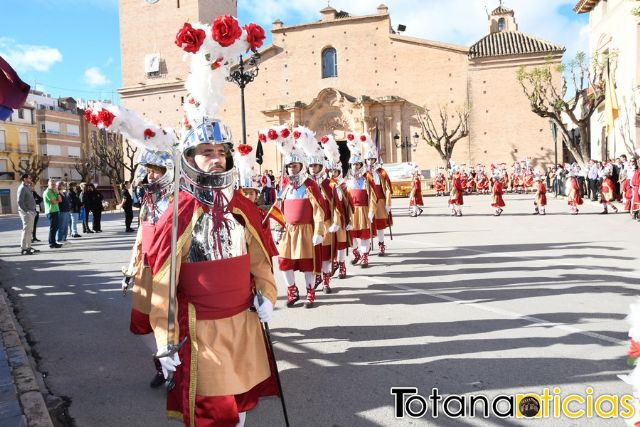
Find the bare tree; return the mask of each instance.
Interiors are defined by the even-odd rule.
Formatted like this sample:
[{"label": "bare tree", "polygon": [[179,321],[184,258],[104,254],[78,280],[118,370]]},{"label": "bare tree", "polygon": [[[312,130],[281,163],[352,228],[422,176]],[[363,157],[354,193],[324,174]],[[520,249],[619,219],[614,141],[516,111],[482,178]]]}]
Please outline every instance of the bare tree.
[{"label": "bare tree", "polygon": [[47,156],[40,157],[38,154],[32,154],[28,160],[21,160],[17,166],[11,158],[10,160],[13,169],[16,173],[20,175],[27,174],[31,177],[34,183],[39,182],[40,177],[43,171],[48,168],[49,164],[49,160]]},{"label": "bare tree", "polygon": [[[566,64],[552,64],[549,58],[544,66],[529,68],[521,67],[517,72],[517,78],[524,92],[525,96],[529,99],[532,111],[540,117],[547,118],[555,122],[563,137],[564,144],[578,162],[585,165],[590,158],[590,118],[605,99],[606,70],[608,65],[615,57],[615,52],[611,52],[608,56],[603,57],[595,52],[590,65],[584,52],[577,52],[575,59]],[[578,130],[580,138],[571,138],[569,129],[562,119],[565,114]],[[568,78],[572,86],[574,95],[568,99]]]},{"label": "bare tree", "polygon": [[103,129],[97,132],[93,132],[90,138],[90,142],[92,154],[97,158],[99,162],[98,166],[101,173],[109,178],[110,184],[113,188],[117,203],[120,203],[120,193],[118,187],[124,180],[124,170],[125,168],[122,137],[118,134],[110,133]]},{"label": "bare tree", "polygon": [[136,155],[138,148],[135,144],[131,144],[128,140],[125,140],[123,144],[124,146],[124,159],[123,164],[125,169],[128,173],[127,174],[132,180],[134,175],[136,162]]},{"label": "bare tree", "polygon": [[442,160],[445,168],[447,168],[453,152],[456,143],[461,139],[469,136],[469,106],[467,105],[456,109],[455,113],[450,115],[448,105],[442,105],[436,113],[426,107],[416,109],[416,116],[421,128],[421,135],[428,145],[436,149]]},{"label": "bare tree", "polygon": [[81,182],[88,182],[92,176],[96,174],[99,169],[99,161],[97,157],[90,151],[88,145],[81,145],[81,154],[80,158],[76,160],[74,164],[74,168],[79,175]]}]

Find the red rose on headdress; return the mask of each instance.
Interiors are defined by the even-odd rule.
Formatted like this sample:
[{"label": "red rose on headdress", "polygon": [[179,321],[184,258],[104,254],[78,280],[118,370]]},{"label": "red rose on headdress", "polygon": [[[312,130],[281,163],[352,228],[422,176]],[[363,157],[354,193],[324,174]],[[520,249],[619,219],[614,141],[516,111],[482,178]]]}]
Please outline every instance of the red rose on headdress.
[{"label": "red rose on headdress", "polygon": [[361,141],[364,142],[366,141],[367,137],[365,135],[361,135],[360,138]]},{"label": "red rose on headdress", "polygon": [[227,47],[233,44],[242,34],[242,30],[238,24],[237,20],[232,16],[227,15],[223,16],[220,16],[215,19],[212,24],[212,38],[216,41],[223,47]]},{"label": "red rose on headdress", "polygon": [[273,129],[269,129],[268,133],[268,137],[270,140],[274,140],[278,139],[278,135],[276,131]]},{"label": "red rose on headdress", "polygon": [[350,134],[347,135],[347,139],[350,141],[353,141],[354,139],[354,135],[350,133]]},{"label": "red rose on headdress", "polygon": [[92,119],[92,110],[90,109],[86,109],[84,113],[84,118],[87,122],[91,123]]},{"label": "red rose on headdress", "polygon": [[296,140],[301,136],[301,132],[296,130],[296,131],[293,132],[293,136]]},{"label": "red rose on headdress", "polygon": [[265,38],[265,34],[264,29],[260,26],[251,22],[250,24],[243,26],[247,33],[247,41],[249,44],[250,50],[255,51],[262,46]]},{"label": "red rose on headdress", "polygon": [[265,134],[261,133],[259,133],[258,138],[262,143],[266,143],[267,138]]},{"label": "red rose on headdress", "polygon": [[115,117],[111,112],[103,108],[99,113],[98,116],[98,122],[102,122],[105,127],[107,128],[111,126]]},{"label": "red rose on headdress", "polygon": [[195,104],[196,102],[194,98],[192,97],[190,97],[188,101],[190,105],[191,104]]},{"label": "red rose on headdress", "polygon": [[204,41],[206,37],[205,31],[201,29],[194,29],[189,23],[185,23],[183,27],[178,32],[176,36],[175,44],[182,49],[187,52],[194,53],[198,52]]},{"label": "red rose on headdress", "polygon": [[283,128],[280,134],[282,138],[287,138],[290,134],[290,132],[288,128]]},{"label": "red rose on headdress", "polygon": [[211,64],[211,69],[214,70],[220,68],[221,64],[224,59],[223,57],[220,57],[216,59],[216,61]]},{"label": "red rose on headdress", "polygon": [[245,156],[249,154],[252,150],[253,149],[250,145],[246,144],[241,144],[237,146],[239,153],[243,156]]},{"label": "red rose on headdress", "polygon": [[322,144],[326,144],[329,140],[329,139],[326,135],[321,137],[320,141]]},{"label": "red rose on headdress", "polygon": [[187,129],[191,129],[191,126],[189,122],[187,117],[185,115],[184,122],[184,127]]},{"label": "red rose on headdress", "polygon": [[150,128],[146,128],[144,131],[144,138],[145,140],[151,138],[155,137],[156,134]]},{"label": "red rose on headdress", "polygon": [[635,341],[633,340],[634,339],[630,340],[630,347],[628,351],[628,355],[633,358],[637,358],[640,357],[640,343]]}]

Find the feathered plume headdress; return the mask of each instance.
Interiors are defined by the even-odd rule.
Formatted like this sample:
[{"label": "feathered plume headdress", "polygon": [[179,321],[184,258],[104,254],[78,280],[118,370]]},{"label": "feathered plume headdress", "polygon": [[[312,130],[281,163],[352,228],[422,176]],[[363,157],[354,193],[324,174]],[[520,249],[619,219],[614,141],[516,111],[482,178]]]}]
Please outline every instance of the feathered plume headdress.
[{"label": "feathered plume headdress", "polygon": [[238,170],[239,187],[244,188],[252,188],[258,190],[260,186],[258,178],[258,173],[256,169],[256,152],[249,144],[241,144],[236,147],[234,154],[234,164]]},{"label": "feathered plume headdress", "polygon": [[324,155],[327,159],[326,167],[330,170],[342,170],[342,166],[340,158],[340,154],[338,145],[333,135],[325,135],[320,138],[321,145]]}]

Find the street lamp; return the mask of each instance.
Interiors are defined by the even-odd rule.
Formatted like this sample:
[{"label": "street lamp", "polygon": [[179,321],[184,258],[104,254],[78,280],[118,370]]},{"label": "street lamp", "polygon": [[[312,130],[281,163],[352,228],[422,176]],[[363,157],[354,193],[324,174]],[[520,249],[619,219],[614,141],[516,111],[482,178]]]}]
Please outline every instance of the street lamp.
[{"label": "street lamp", "polygon": [[409,137],[405,135],[405,140],[402,142],[400,142],[400,136],[396,133],[393,138],[395,147],[398,148],[402,148],[403,152],[406,147],[407,151],[406,160],[409,162],[410,148],[414,148],[418,145],[420,136],[415,131],[412,137],[412,141],[409,141]]},{"label": "street lamp", "polygon": [[260,59],[260,55],[258,53],[254,53],[246,64],[248,66],[246,70],[242,55],[240,55],[240,60],[237,68],[227,77],[227,81],[236,83],[240,87],[241,101],[242,136],[242,143],[246,145],[246,126],[245,111],[244,88],[257,77],[259,70],[258,63]]},{"label": "street lamp", "polygon": [[559,183],[558,180],[558,174],[559,170],[557,168],[558,163],[557,146],[557,134],[558,132],[557,125],[553,119],[549,119],[552,137],[554,142],[554,168],[556,168],[556,174],[554,184],[554,190],[555,198],[559,197],[558,196]]}]

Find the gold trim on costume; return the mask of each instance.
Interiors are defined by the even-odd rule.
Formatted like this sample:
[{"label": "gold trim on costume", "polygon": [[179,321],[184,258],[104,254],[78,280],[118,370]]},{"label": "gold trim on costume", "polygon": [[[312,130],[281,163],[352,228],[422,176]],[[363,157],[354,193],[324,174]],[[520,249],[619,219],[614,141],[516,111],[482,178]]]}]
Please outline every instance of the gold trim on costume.
[{"label": "gold trim on costume", "polygon": [[166,413],[167,417],[172,419],[176,419],[182,421],[184,417],[182,413],[177,411],[173,411],[167,410]]},{"label": "gold trim on costume", "polygon": [[197,368],[198,346],[196,332],[196,311],[194,305],[188,302],[188,314],[189,334],[191,346],[190,372],[189,387],[189,406],[190,426],[195,427],[195,405],[197,381]]},{"label": "gold trim on costume", "polygon": [[245,224],[245,228],[247,228],[253,237],[257,240],[267,259],[272,268],[272,259],[269,253],[265,247],[262,240],[261,236],[255,229],[251,224],[246,215],[242,211],[242,210],[236,207],[234,208],[232,213],[242,216],[244,220]]}]

